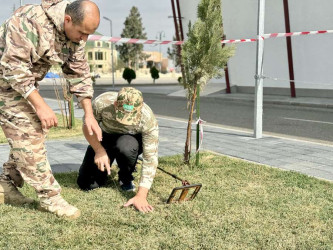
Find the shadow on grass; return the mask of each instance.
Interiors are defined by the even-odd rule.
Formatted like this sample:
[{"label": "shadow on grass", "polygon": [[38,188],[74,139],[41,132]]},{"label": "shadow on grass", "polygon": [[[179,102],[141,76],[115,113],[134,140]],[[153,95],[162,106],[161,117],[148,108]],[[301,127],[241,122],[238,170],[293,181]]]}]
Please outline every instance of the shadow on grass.
[{"label": "shadow on grass", "polygon": [[[87,191],[80,190],[79,185],[78,187],[77,182],[78,172],[68,172],[64,173],[54,173],[54,175],[56,179],[59,183],[61,187],[79,190],[83,192],[93,192],[98,189]],[[109,191],[113,191],[118,192],[125,198],[128,199],[132,198],[135,194],[135,192],[130,192],[122,191],[118,182],[117,177],[117,172],[115,171],[111,171],[111,175],[109,176],[106,185],[102,187],[112,189]],[[165,195],[165,191],[160,191],[156,189],[153,186],[150,191],[154,196],[158,197],[159,202],[164,203],[166,203],[171,192],[175,187],[181,186],[181,183],[175,182],[175,184],[168,187],[168,196]],[[138,180],[137,176],[135,179]]]},{"label": "shadow on grass", "polygon": [[[80,191],[85,192],[94,192],[96,189],[88,191],[81,190],[77,184],[78,172],[74,171],[70,172],[62,173],[54,173],[54,175],[56,179],[60,185],[62,187],[80,190]],[[117,180],[117,172],[115,171],[111,171],[111,175],[109,176],[105,186],[102,187],[105,188],[109,188],[115,191],[120,193],[124,198],[129,199],[133,197],[134,196],[134,192],[128,192],[122,191],[119,184]]]}]

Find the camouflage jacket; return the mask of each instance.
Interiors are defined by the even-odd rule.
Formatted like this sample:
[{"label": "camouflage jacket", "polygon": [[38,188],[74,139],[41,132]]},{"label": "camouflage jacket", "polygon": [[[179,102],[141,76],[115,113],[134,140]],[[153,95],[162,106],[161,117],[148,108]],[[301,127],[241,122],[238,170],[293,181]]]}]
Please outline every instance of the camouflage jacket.
[{"label": "camouflage jacket", "polygon": [[69,85],[70,92],[77,96],[79,101],[86,97],[91,98],[93,94],[92,83],[90,76],[89,66],[85,58],[85,50],[84,52],[85,41],[78,44],[72,42],[66,37],[64,29],[64,23],[65,9],[69,2],[60,0],[43,0],[41,5],[26,5],[18,9],[0,28],[0,72],[2,80],[8,84],[25,98],[38,86],[38,81],[42,80],[52,65],[60,65]]},{"label": "camouflage jacket", "polygon": [[93,110],[95,118],[99,123],[102,130],[107,133],[134,134],[142,134],[143,162],[141,176],[139,186],[145,187],[150,189],[155,175],[158,163],[158,123],[152,111],[148,105],[144,103],[142,109],[142,116],[139,125],[135,126],[121,124],[114,118],[116,117],[114,103],[117,98],[117,92],[105,92],[96,98],[93,102]]}]

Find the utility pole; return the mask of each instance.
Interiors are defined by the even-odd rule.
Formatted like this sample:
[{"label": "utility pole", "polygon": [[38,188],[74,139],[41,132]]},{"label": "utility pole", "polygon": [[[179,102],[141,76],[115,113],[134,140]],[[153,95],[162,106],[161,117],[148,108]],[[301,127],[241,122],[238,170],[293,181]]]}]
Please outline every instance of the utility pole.
[{"label": "utility pole", "polygon": [[[111,62],[112,78],[112,82],[113,90],[115,90],[114,72],[114,62],[113,47],[113,43],[111,40]],[[112,27],[112,20],[104,16],[103,17],[104,19],[110,22],[110,33],[111,37],[113,36]]]},{"label": "utility pole", "polygon": [[254,118],[254,138],[262,138],[262,125],[263,103],[263,59],[264,43],[264,39],[261,37],[264,33],[265,8],[265,0],[258,0],[258,31],[257,50],[256,73],[255,77],[256,81],[255,86],[255,95]]},{"label": "utility pole", "polygon": [[[292,48],[291,37],[286,37],[287,47],[288,63],[289,69],[290,89],[291,93],[291,97],[295,98],[296,96],[295,84],[294,82],[295,78],[294,76],[293,57]],[[286,33],[290,33],[290,26],[289,9],[288,0],[283,0],[284,9],[285,23],[285,31]]]}]

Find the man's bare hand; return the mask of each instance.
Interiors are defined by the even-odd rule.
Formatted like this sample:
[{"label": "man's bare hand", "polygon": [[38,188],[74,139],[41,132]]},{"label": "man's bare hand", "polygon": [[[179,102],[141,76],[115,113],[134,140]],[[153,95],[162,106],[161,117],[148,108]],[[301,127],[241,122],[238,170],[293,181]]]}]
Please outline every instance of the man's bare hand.
[{"label": "man's bare hand", "polygon": [[88,131],[89,135],[93,135],[94,134],[96,135],[98,140],[101,141],[102,141],[102,131],[97,122],[94,116],[87,116],[86,114],[84,124],[86,127]]},{"label": "man's bare hand", "polygon": [[58,123],[57,117],[56,116],[52,109],[47,105],[44,105],[36,109],[36,113],[40,120],[42,125],[42,128],[44,128],[48,129],[52,127],[57,127]]},{"label": "man's bare hand", "polygon": [[57,127],[58,123],[57,117],[56,116],[52,109],[46,104],[43,98],[42,98],[37,90],[33,90],[27,98],[34,107],[35,107],[36,113],[41,122],[42,126],[42,128],[47,129],[51,128],[52,127]]},{"label": "man's bare hand", "polygon": [[108,175],[112,174],[111,173],[110,164],[110,160],[105,150],[104,149],[102,150],[97,151],[99,152],[95,152],[95,154],[94,161],[100,171],[104,172],[106,168],[106,170]]},{"label": "man's bare hand", "polygon": [[128,207],[132,205],[139,211],[144,213],[151,212],[155,209],[148,203],[147,199],[148,191],[149,191],[147,188],[139,187],[139,189],[138,193],[134,197],[127,201],[128,202],[124,204],[124,207]]},{"label": "man's bare hand", "polygon": [[83,110],[84,108],[85,116],[84,124],[86,127],[87,131],[90,136],[95,135],[97,136],[98,141],[102,141],[102,131],[100,127],[93,114],[91,99],[87,98],[83,98],[85,99],[82,99],[80,103],[81,103]]}]

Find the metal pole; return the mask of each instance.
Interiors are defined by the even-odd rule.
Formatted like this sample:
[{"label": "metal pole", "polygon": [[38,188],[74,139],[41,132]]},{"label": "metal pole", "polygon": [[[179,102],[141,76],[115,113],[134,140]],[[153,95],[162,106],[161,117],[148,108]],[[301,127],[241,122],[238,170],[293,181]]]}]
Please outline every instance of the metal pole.
[{"label": "metal pole", "polygon": [[[174,0],[171,0],[173,15],[175,26],[176,33],[176,37],[177,41],[180,41],[181,39],[180,33],[178,29],[178,28],[182,30],[182,28],[178,23],[179,19],[181,21],[182,18],[180,14],[178,18],[176,15],[176,12]],[[186,80],[185,69],[184,65],[182,61],[181,50],[181,45],[178,45],[178,56],[181,69],[182,77],[184,85],[185,83],[186,85]],[[183,39],[182,40],[183,42]]]},{"label": "metal pole", "polygon": [[[178,29],[178,25],[176,13],[175,8],[174,0],[171,0],[173,15],[174,22],[176,33],[176,37],[177,41],[180,41],[179,31]],[[179,18],[181,18],[180,16]],[[179,47],[180,49],[180,46]]]},{"label": "metal pole", "polygon": [[[161,44],[159,44],[159,67],[160,65],[159,69],[161,72],[162,68],[162,57],[161,48]],[[160,31],[158,32],[159,36],[156,38],[159,38],[160,42],[162,39],[162,34],[164,38],[165,37],[165,33],[164,31]]]},{"label": "metal pole", "polygon": [[[161,44],[159,44],[159,55],[160,59],[159,57],[160,61],[160,66],[159,64],[160,68],[159,66],[160,73],[162,68],[162,63],[161,48]],[[162,38],[162,30],[159,35],[159,39],[161,42]]]},{"label": "metal pole", "polygon": [[[115,90],[115,86],[114,73],[114,54],[113,49],[114,45],[113,47],[113,42],[111,42],[111,56],[112,72],[112,78],[113,90]],[[110,20],[110,29],[111,37],[113,36],[112,27],[112,20]]]},{"label": "metal pole", "polygon": [[[115,89],[114,74],[114,63],[113,48],[113,43],[111,40],[111,62],[112,78],[113,90]],[[113,33],[112,30],[112,20],[107,17],[103,16],[104,19],[110,22],[110,34],[112,39],[113,34],[111,33]]]},{"label": "metal pole", "polygon": [[[294,75],[293,60],[292,48],[291,37],[286,37],[287,49],[288,57],[289,75],[290,81],[290,85],[291,97],[296,97],[295,83],[293,82],[295,79]],[[290,24],[289,11],[288,0],[284,0],[283,2],[284,6],[285,26],[285,30],[288,34],[290,31]]]},{"label": "metal pole", "polygon": [[[226,63],[226,66],[224,68],[226,83],[226,93],[229,94],[231,93],[230,83],[229,76],[228,67],[228,63]],[[224,40],[226,39],[226,35],[224,33],[222,39]],[[225,46],[225,43],[222,43],[222,48],[226,47]]]},{"label": "metal pole", "polygon": [[263,103],[263,80],[262,76],[263,72],[263,58],[264,44],[264,40],[261,38],[264,33],[265,8],[265,0],[258,0],[258,33],[257,52],[256,73],[255,80],[256,78],[255,89],[255,95],[254,118],[254,138],[262,138],[262,123]]},{"label": "metal pole", "polygon": [[20,7],[23,6],[23,0],[20,0]]},{"label": "metal pole", "polygon": [[[196,156],[196,166],[199,166],[199,162],[200,158],[199,151],[198,151],[200,143],[200,124],[198,121],[196,128],[196,151],[197,149]],[[196,112],[197,122],[200,118],[200,89],[201,85],[199,84],[197,84],[197,99],[196,108]]]},{"label": "metal pole", "polygon": [[181,36],[182,42],[184,39],[184,35],[183,30],[182,19],[180,7],[179,0],[176,0],[176,2],[178,14],[179,23]]}]

